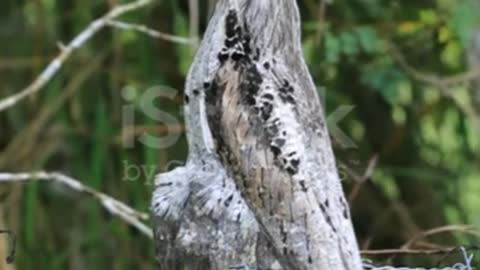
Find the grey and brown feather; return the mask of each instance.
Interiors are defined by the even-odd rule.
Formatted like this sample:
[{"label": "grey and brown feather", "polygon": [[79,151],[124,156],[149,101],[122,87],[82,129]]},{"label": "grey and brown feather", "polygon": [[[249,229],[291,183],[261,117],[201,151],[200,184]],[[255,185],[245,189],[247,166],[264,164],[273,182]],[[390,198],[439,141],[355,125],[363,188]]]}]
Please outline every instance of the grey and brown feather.
[{"label": "grey and brown feather", "polygon": [[208,122],[216,151],[228,173],[232,178],[259,223],[261,230],[272,244],[281,263],[291,269],[313,270],[330,269],[361,269],[361,263],[347,205],[338,175],[319,99],[314,85],[303,60],[300,35],[300,20],[296,4],[292,0],[274,1],[237,1],[225,2],[224,8],[228,9],[224,21],[223,45],[217,56],[219,67],[212,81],[206,83],[204,88]]}]

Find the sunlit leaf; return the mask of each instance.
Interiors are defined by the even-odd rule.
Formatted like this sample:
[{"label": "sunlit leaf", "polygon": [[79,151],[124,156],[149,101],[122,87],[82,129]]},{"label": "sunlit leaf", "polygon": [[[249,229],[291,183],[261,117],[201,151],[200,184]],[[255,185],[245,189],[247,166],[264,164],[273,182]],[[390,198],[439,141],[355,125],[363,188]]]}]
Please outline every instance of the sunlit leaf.
[{"label": "sunlit leaf", "polygon": [[430,9],[425,9],[427,10],[421,10],[419,14],[420,20],[423,23],[427,25],[434,25],[438,23],[439,19],[437,14],[434,10]]},{"label": "sunlit leaf", "polygon": [[462,63],[463,59],[462,54],[463,56],[463,52],[462,48],[459,43],[455,41],[450,41],[447,45],[442,52],[441,57],[442,62],[452,68],[459,68]]},{"label": "sunlit leaf", "polygon": [[418,31],[421,26],[419,23],[411,21],[405,21],[407,22],[403,22],[398,25],[398,31],[402,34],[410,34],[415,32]]},{"label": "sunlit leaf", "polygon": [[450,28],[446,26],[444,26],[440,28],[438,34],[438,41],[441,43],[446,43],[452,39],[453,38],[453,34]]}]

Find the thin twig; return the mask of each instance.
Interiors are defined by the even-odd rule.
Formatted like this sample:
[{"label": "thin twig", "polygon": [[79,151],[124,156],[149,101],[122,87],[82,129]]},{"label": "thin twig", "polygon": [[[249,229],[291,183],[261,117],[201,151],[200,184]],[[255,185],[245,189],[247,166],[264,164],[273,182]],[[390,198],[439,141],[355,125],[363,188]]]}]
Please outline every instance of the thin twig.
[{"label": "thin twig", "polygon": [[168,41],[180,44],[191,45],[196,42],[190,38],[186,38],[165,33],[149,28],[144,25],[128,23],[116,20],[108,20],[106,25],[113,27],[124,30],[131,30],[143,33],[151,37]]},{"label": "thin twig", "polygon": [[422,83],[436,87],[444,96],[452,98],[463,113],[471,118],[477,129],[480,130],[480,118],[472,107],[461,103],[457,99],[453,97],[451,89],[459,85],[464,85],[480,78],[480,68],[469,70],[461,74],[446,77],[435,74],[428,74],[420,71],[410,65],[401,52],[393,43],[389,42],[387,45],[390,53],[394,59],[405,71],[413,79]]},{"label": "thin twig", "polygon": [[348,197],[348,201],[351,203],[354,201],[358,194],[359,194],[360,190],[366,181],[371,178],[376,168],[378,163],[379,156],[380,155],[376,154],[371,158],[370,158],[366,169],[363,175],[361,176],[359,175],[351,169],[347,167],[345,169],[347,173],[355,182],[355,184],[353,188]]},{"label": "thin twig", "polygon": [[25,98],[38,92],[56,75],[65,62],[71,55],[75,51],[83,45],[87,41],[107,25],[107,22],[124,14],[138,9],[154,1],[155,0],[138,0],[131,3],[118,6],[114,8],[102,17],[94,21],[84,30],[71,41],[68,45],[62,46],[60,53],[28,87],[16,94],[1,100],[0,101],[0,111],[3,111],[13,106]]},{"label": "thin twig", "polygon": [[322,43],[322,39],[325,31],[326,23],[326,18],[327,0],[320,0],[318,8],[318,29],[315,36],[315,41],[317,45]]},{"label": "thin twig", "polygon": [[34,172],[30,173],[0,173],[0,183],[13,183],[20,182],[43,181],[50,181],[60,183],[67,186],[75,191],[88,194],[101,203],[104,208],[113,215],[118,217],[124,221],[137,229],[142,233],[151,239],[153,239],[153,234],[151,229],[144,222],[148,220],[149,218],[148,214],[139,212],[124,203],[117,200],[107,195],[87,186],[86,186],[79,181],[60,173]]},{"label": "thin twig", "polygon": [[[374,264],[368,260],[363,260],[363,269],[366,270],[473,270],[472,264],[473,262],[473,255],[467,253],[467,249],[463,247],[455,248],[446,253],[450,253],[454,251],[461,251],[465,263],[457,263],[451,267],[439,268],[434,268],[430,269],[422,268],[415,267],[415,268],[404,267],[384,266],[378,266]],[[473,248],[477,250],[479,248]]]},{"label": "thin twig", "polygon": [[370,250],[362,250],[361,253],[363,255],[395,255],[399,254],[410,255],[430,255],[441,254],[450,253],[458,249],[458,248],[454,247],[456,248],[436,249],[392,249]]},{"label": "thin twig", "polygon": [[435,74],[428,74],[420,71],[410,65],[400,51],[391,41],[388,45],[389,51],[396,62],[414,79],[420,82],[437,87],[443,92],[447,94],[449,88],[459,85],[471,82],[473,80],[480,78],[480,69],[473,69],[461,74],[446,77]]},{"label": "thin twig", "polygon": [[435,235],[443,233],[454,232],[460,232],[468,234],[477,235],[475,236],[480,237],[479,233],[478,232],[474,230],[473,226],[469,225],[447,225],[449,226],[445,226],[432,229],[422,232],[416,236],[411,239],[402,246],[402,249],[408,249],[412,247],[415,243],[424,238]]}]

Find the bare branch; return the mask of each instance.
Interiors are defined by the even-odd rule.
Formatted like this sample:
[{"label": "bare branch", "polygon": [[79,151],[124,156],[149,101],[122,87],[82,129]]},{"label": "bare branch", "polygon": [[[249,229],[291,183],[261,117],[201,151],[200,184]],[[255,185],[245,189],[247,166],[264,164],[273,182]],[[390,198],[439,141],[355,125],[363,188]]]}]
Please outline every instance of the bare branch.
[{"label": "bare branch", "polygon": [[124,203],[117,200],[109,196],[83,184],[79,181],[60,173],[34,172],[30,173],[0,173],[0,183],[30,182],[33,181],[49,181],[62,184],[78,192],[85,193],[91,196],[98,201],[99,201],[104,208],[113,215],[118,217],[128,224],[134,227],[149,238],[153,240],[153,234],[151,229],[144,222],[148,220],[149,218],[148,214],[139,212]]},{"label": "bare branch", "polygon": [[378,164],[379,154],[375,154],[372,158],[369,159],[368,165],[363,175],[358,175],[357,173],[347,166],[343,168],[346,172],[355,182],[355,184],[353,188],[348,197],[348,201],[351,203],[353,202],[359,193],[363,185],[367,180],[371,178],[374,172],[374,171]]},{"label": "bare branch", "polygon": [[392,249],[370,250],[362,250],[361,253],[363,255],[394,255],[398,254],[411,255],[428,255],[443,254],[450,253],[456,250],[457,250],[456,246],[455,248],[435,249],[410,249],[404,248],[396,249]]},{"label": "bare branch", "polygon": [[443,77],[436,74],[429,74],[419,71],[409,64],[398,48],[391,42],[388,45],[388,49],[394,59],[405,71],[413,79],[422,83],[433,86],[439,89],[444,96],[452,98],[463,113],[471,118],[477,129],[480,130],[480,119],[473,108],[467,104],[463,104],[453,97],[451,89],[456,86],[469,83],[480,78],[480,68],[477,68],[469,70],[464,73],[447,77]]},{"label": "bare branch", "polygon": [[[451,267],[439,268],[433,268],[428,270],[474,270],[472,266],[473,260],[473,255],[469,255],[466,248],[460,247],[462,248],[453,248],[444,253],[451,253],[459,250],[462,254],[465,262],[456,264]],[[426,270],[428,269],[422,268],[411,268],[405,267],[383,266],[377,266],[369,261],[363,261],[363,269],[366,270]],[[433,253],[426,253],[429,254],[435,254]],[[393,252],[396,254],[399,252]],[[419,254],[425,254],[424,252]],[[391,252],[387,254],[392,254]],[[442,253],[444,252],[439,252]],[[417,254],[419,253],[414,253]]]},{"label": "bare branch", "polygon": [[318,5],[318,29],[315,36],[315,42],[317,45],[322,43],[322,39],[326,29],[326,16],[327,4],[329,4],[329,0],[320,0],[319,4]]},{"label": "bare branch", "polygon": [[398,48],[391,42],[388,45],[389,51],[396,62],[414,79],[420,82],[437,87],[447,95],[448,89],[458,85],[468,83],[480,77],[480,69],[473,69],[461,74],[446,77],[435,74],[429,74],[419,71],[415,68],[409,64]]},{"label": "bare branch", "polygon": [[473,226],[469,225],[447,225],[449,226],[444,226],[436,228],[435,228],[422,232],[411,239],[406,243],[402,246],[402,249],[408,249],[414,245],[415,243],[424,238],[434,235],[451,232],[459,232],[472,235],[479,237],[480,237],[480,233],[475,230]]},{"label": "bare branch", "polygon": [[106,25],[113,27],[124,30],[131,30],[143,33],[151,37],[168,41],[180,44],[191,45],[195,44],[195,41],[191,39],[160,32],[156,30],[149,28],[144,25],[127,23],[115,20],[109,20]]},{"label": "bare branch", "polygon": [[60,53],[44,70],[30,85],[18,93],[14,95],[1,100],[0,101],[0,111],[3,111],[13,106],[25,98],[34,94],[41,90],[58,72],[65,62],[71,55],[74,52],[93,36],[106,26],[109,21],[124,14],[141,8],[154,1],[155,0],[138,0],[128,4],[117,6],[100,18],[94,21],[84,30],[78,35],[67,45],[61,46],[61,50]]}]

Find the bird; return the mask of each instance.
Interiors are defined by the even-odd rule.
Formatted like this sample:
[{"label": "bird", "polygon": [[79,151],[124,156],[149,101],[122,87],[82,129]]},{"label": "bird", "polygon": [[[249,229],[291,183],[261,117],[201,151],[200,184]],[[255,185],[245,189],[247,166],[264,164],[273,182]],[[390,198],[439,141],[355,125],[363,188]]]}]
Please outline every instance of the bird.
[{"label": "bird", "polygon": [[257,220],[262,232],[272,247],[274,253],[285,270],[356,270],[363,269],[351,221],[350,212],[339,178],[324,115],[316,89],[302,55],[300,31],[300,17],[296,0],[223,0],[219,7],[226,9],[223,18],[223,44],[217,54],[217,70],[213,79],[203,84],[206,108],[206,115],[215,151],[230,176]]}]

